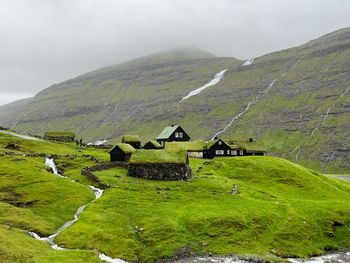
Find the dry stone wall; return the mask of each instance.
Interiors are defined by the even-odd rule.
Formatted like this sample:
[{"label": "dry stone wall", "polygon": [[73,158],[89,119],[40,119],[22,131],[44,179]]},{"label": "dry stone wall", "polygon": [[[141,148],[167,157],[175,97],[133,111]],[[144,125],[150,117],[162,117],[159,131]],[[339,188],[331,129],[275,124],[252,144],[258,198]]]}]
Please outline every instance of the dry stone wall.
[{"label": "dry stone wall", "polygon": [[128,175],[135,177],[156,180],[182,180],[189,181],[192,176],[192,172],[190,166],[185,164],[171,163],[129,163],[128,171]]}]

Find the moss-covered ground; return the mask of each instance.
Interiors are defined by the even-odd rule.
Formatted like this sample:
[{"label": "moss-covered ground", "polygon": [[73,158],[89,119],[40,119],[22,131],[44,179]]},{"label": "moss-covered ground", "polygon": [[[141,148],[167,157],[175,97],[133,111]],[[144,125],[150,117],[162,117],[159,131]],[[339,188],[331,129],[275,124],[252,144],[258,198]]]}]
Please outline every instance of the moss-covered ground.
[{"label": "moss-covered ground", "polygon": [[[125,168],[114,168],[94,173],[104,182],[110,185],[101,198],[92,203],[79,217],[79,221],[60,234],[55,241],[61,246],[78,250],[56,251],[46,244],[30,237],[25,231],[34,231],[44,236],[54,233],[65,222],[72,219],[76,209],[94,199],[93,192],[87,188],[89,181],[80,174],[80,168],[95,164],[85,154],[93,155],[104,160],[108,160],[107,150],[87,149],[78,148],[73,144],[31,141],[0,133],[0,153],[12,153],[0,157],[0,262],[100,262],[95,251],[100,251],[112,257],[131,261],[151,262],[162,259],[193,254],[203,255],[210,252],[218,255],[233,254],[252,254],[264,257],[293,256],[306,257],[333,249],[350,248],[350,183],[325,176],[280,158],[264,157],[217,158],[213,160],[190,159],[194,177],[188,182],[179,181],[163,182],[128,177]],[[58,167],[64,169],[64,175],[75,181],[55,176],[48,171],[44,164],[44,157],[22,156],[29,153],[60,154],[56,160]],[[7,143],[15,143],[20,147],[16,150],[6,149]]]}]

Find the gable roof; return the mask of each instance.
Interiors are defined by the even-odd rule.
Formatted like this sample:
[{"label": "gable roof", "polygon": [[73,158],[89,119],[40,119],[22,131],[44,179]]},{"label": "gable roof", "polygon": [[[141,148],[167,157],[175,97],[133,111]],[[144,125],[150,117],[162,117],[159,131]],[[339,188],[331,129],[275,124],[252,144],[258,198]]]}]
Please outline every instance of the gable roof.
[{"label": "gable roof", "polygon": [[140,137],[137,135],[124,135],[122,138],[122,143],[130,143],[137,142],[141,142]]},{"label": "gable roof", "polygon": [[180,125],[173,125],[171,126],[165,127],[163,131],[160,133],[156,139],[168,139]]},{"label": "gable roof", "polygon": [[222,141],[223,144],[231,148],[231,146],[227,143],[221,139],[217,139],[215,140],[211,140],[207,142],[205,142],[204,147],[207,147],[208,150],[212,148],[218,141]]},{"label": "gable roof", "polygon": [[109,152],[111,152],[116,148],[118,147],[120,150],[126,154],[130,154],[136,151],[135,148],[134,148],[129,144],[123,143],[119,143],[114,146],[113,146]]},{"label": "gable roof", "polygon": [[157,149],[163,148],[162,147],[158,142],[154,140],[151,140],[146,143],[144,144],[146,145],[150,143],[151,144]]}]

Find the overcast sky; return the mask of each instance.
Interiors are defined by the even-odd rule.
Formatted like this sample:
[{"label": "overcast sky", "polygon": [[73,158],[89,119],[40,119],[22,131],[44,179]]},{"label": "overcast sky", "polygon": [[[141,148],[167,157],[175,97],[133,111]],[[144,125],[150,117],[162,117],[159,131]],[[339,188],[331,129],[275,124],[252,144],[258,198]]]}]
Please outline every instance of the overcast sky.
[{"label": "overcast sky", "polygon": [[182,46],[190,46],[202,48],[218,56],[230,56],[242,59],[258,56],[269,52],[299,45],[324,34],[350,25],[350,0],[345,0],[0,0],[0,105],[20,98],[33,96],[39,91],[51,85],[95,69],[159,51]]}]

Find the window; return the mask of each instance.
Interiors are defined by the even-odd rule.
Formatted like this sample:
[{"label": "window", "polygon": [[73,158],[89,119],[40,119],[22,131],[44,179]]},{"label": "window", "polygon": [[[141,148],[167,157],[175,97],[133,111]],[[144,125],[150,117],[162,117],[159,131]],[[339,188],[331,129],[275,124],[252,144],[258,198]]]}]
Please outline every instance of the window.
[{"label": "window", "polygon": [[217,150],[215,151],[216,155],[224,155],[224,150]]},{"label": "window", "polygon": [[230,150],[227,150],[227,155],[230,155]]},{"label": "window", "polygon": [[244,155],[244,151],[242,150],[240,150],[239,153],[240,155]]},{"label": "window", "polygon": [[179,133],[177,132],[175,132],[175,138],[179,138]]},{"label": "window", "polygon": [[237,154],[237,150],[233,150],[231,151],[231,155],[232,155],[236,156]]},{"label": "window", "polygon": [[218,141],[218,145],[222,145],[222,141]]},{"label": "window", "polygon": [[181,132],[178,133],[179,138],[183,138],[183,133]]}]

